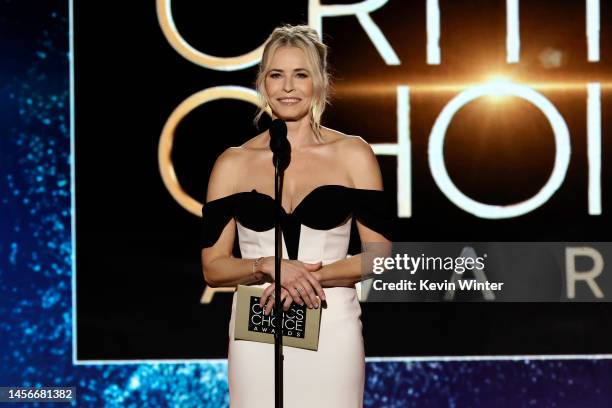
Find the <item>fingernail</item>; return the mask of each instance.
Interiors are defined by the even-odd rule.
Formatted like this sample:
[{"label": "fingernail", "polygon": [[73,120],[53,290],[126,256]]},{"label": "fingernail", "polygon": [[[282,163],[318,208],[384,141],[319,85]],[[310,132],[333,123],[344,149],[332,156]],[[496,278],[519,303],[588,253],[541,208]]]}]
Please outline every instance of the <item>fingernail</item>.
[{"label": "fingernail", "polygon": [[317,308],[319,307],[317,302],[316,304],[315,302],[314,307]]},{"label": "fingernail", "polygon": [[307,306],[311,309],[314,307],[312,306],[314,305],[310,304]]}]

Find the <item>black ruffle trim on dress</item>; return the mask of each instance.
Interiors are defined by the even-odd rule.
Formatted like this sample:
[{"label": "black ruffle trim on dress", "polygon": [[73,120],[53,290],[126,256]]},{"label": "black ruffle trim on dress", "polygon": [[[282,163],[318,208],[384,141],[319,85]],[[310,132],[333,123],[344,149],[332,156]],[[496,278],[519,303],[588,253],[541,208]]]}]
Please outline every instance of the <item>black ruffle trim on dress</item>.
[{"label": "black ruffle trim on dress", "polygon": [[[322,185],[310,192],[295,208],[292,213],[288,213],[281,207],[281,225],[291,260],[296,259],[300,225],[319,230],[330,230],[346,222],[349,217],[353,216],[364,225],[391,240],[391,234],[394,218],[386,195],[383,191],[352,188],[339,185]],[[224,228],[231,219],[236,218],[244,227],[260,232],[266,231],[274,227],[274,214],[276,207],[273,197],[253,190],[249,192],[241,192],[208,202],[202,208],[202,224],[201,247],[210,247],[216,243]]]}]

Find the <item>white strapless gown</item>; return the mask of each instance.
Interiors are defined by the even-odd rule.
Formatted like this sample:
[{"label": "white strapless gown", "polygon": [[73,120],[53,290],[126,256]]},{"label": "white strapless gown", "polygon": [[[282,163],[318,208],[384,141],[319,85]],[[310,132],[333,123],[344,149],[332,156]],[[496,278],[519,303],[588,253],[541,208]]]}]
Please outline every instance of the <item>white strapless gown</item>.
[{"label": "white strapless gown", "polygon": [[[360,306],[355,288],[333,287],[325,289],[327,308],[322,309],[318,349],[314,351],[284,346],[284,407],[289,408],[354,408],[363,406],[365,361]],[[392,226],[387,201],[382,191],[359,189],[338,185],[324,185],[316,188],[289,214],[280,208],[283,237],[283,257],[310,263],[321,261],[325,265],[347,258],[352,221],[356,219],[371,229],[387,236]],[[223,229],[232,218],[236,220],[238,240],[242,258],[250,259],[274,255],[274,215],[277,209],[276,204],[270,196],[252,190],[238,193],[205,203],[203,210],[202,247],[214,246]],[[274,344],[233,339],[236,314],[236,294],[234,294],[229,330],[229,374],[230,404],[232,408],[274,408]],[[264,287],[270,284],[258,285]]]},{"label": "white strapless gown", "polygon": [[[284,362],[284,405],[288,408],[351,408],[362,407],[365,371],[365,359],[362,333],[361,310],[355,288],[336,287],[324,288],[328,307],[322,310],[318,351],[283,346]],[[234,293],[229,331],[229,349],[228,356],[229,372],[230,406],[234,408],[274,407],[274,345],[234,339],[234,327],[236,311],[236,293]],[[297,260],[312,263],[322,260],[324,265],[346,258],[350,234],[351,218],[342,225],[327,231],[315,230],[302,225]],[[237,223],[240,248],[243,257],[253,259],[274,254],[274,229],[263,232],[256,232]],[[283,258],[288,258],[285,244]],[[266,287],[269,283],[257,286]]]}]

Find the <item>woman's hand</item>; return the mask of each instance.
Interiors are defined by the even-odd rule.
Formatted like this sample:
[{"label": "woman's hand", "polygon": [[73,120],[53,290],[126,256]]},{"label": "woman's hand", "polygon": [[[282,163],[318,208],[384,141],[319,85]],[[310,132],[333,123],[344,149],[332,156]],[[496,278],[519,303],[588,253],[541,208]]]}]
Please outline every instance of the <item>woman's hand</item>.
[{"label": "woman's hand", "polygon": [[[264,290],[260,300],[260,305],[264,310],[264,314],[266,315],[270,314],[274,306],[275,302],[274,295],[275,287],[275,283],[273,283]],[[281,303],[284,311],[289,310],[290,306],[294,301],[291,295],[286,289],[281,287]]]},{"label": "woman's hand", "polygon": [[[300,261],[281,259],[281,285],[288,293],[293,301],[301,305],[307,304],[309,308],[318,307],[318,301],[316,298],[317,294],[321,300],[325,300],[325,294],[321,285],[313,273],[322,267],[322,262],[312,263],[305,263]],[[260,264],[259,270],[267,275],[274,281],[274,257],[265,257]],[[261,300],[261,305],[263,306],[272,292],[273,284],[264,291]]]}]

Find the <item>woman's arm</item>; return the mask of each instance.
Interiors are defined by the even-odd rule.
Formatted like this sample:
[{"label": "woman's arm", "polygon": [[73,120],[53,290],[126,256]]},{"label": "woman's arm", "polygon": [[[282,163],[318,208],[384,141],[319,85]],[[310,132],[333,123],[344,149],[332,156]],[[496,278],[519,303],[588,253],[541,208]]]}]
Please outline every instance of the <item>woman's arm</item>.
[{"label": "woman's arm", "polygon": [[266,276],[255,268],[254,269],[255,259],[246,259],[234,258],[231,253],[233,245],[235,221],[231,220],[225,228],[218,241],[211,247],[202,249],[202,261],[204,277],[207,284],[211,287],[229,287],[241,284],[258,284],[266,282]]},{"label": "woman's arm", "polygon": [[318,271],[312,273],[323,287],[336,287],[340,286],[349,287],[353,287],[355,283],[361,280],[361,263],[362,253],[345,259],[334,262],[325,266]]},{"label": "woman's arm", "polygon": [[[342,147],[342,161],[347,164],[350,177],[355,188],[374,190],[382,190],[382,178],[378,162],[370,146],[362,139],[358,137],[353,137],[345,141],[346,145]],[[363,254],[359,254],[324,266],[320,270],[312,273],[323,287],[340,286],[352,286],[366,277],[362,276],[362,262]],[[357,227],[362,245],[368,243],[390,243],[384,236],[357,221]]]},{"label": "woman's arm", "polygon": [[[235,221],[233,217],[224,228],[216,243],[212,247],[202,248],[201,255],[204,277],[207,284],[212,287],[228,287],[243,284],[263,283],[265,276],[262,272],[254,271],[254,259],[240,259],[232,257],[232,252],[235,236]],[[215,162],[209,181],[206,202],[231,195],[235,192],[236,170],[239,166],[240,154],[239,148],[228,148]]]}]

